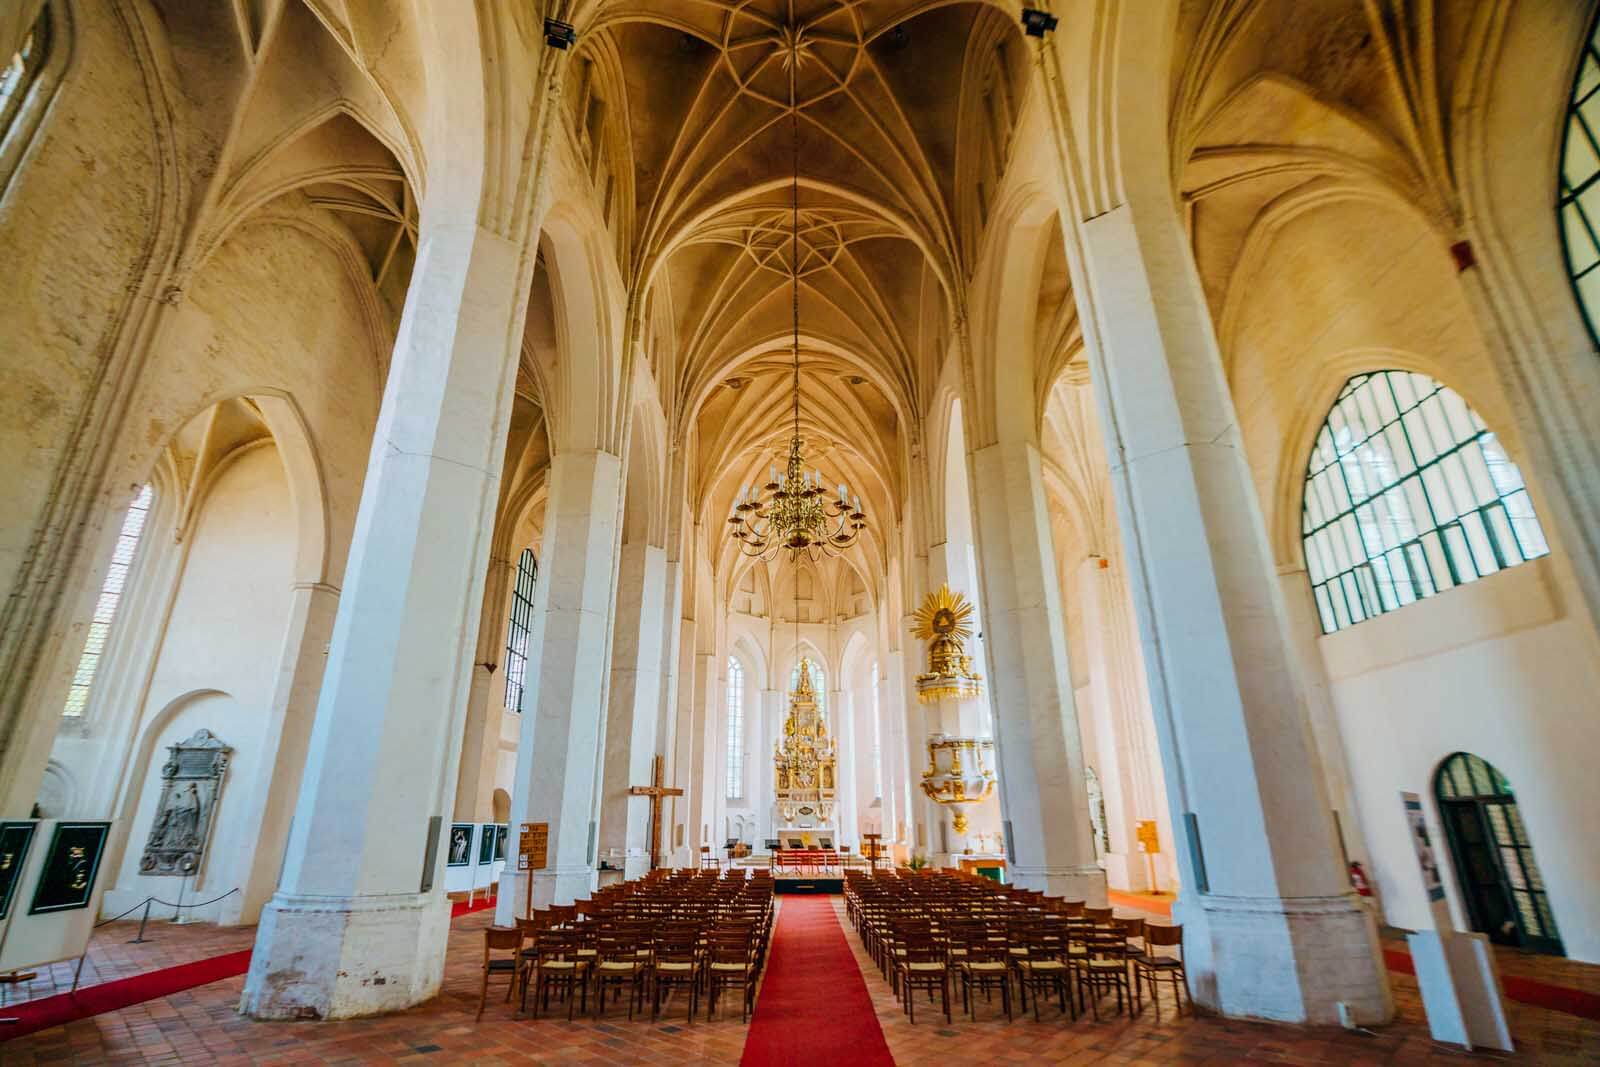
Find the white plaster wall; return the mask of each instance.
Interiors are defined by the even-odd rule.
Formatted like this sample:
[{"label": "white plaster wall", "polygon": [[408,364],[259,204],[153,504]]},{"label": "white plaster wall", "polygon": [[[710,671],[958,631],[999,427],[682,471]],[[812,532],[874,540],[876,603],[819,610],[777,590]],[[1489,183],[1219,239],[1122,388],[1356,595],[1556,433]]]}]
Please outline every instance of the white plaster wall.
[{"label": "white plaster wall", "polygon": [[[170,622],[141,716],[132,774],[142,780],[136,812],[115,886],[106,894],[103,913],[114,914],[151,894],[176,901],[180,878],[141,876],[136,869],[153,816],[165,747],[206,727],[234,749],[220,804],[214,818],[209,856],[191,892],[208,899],[241,883],[255,843],[246,830],[245,806],[262,761],[261,740],[289,614],[295,530],[286,480],[275,448],[259,445],[222,469],[203,504]],[[218,907],[195,914],[215,919]],[[149,753],[143,767],[138,765],[140,752]]]},{"label": "white plaster wall", "polygon": [[[1388,923],[1413,930],[1431,922],[1398,796],[1402,790],[1423,794],[1436,840],[1445,840],[1433,797],[1433,776],[1440,762],[1456,751],[1470,751],[1493,763],[1508,779],[1518,799],[1567,954],[1576,959],[1600,963],[1600,849],[1592,825],[1600,806],[1600,778],[1593,761],[1600,749],[1600,717],[1594,713],[1600,685],[1600,651],[1586,626],[1561,614],[1553,563],[1543,560],[1526,564],[1319,639],[1351,773],[1357,810],[1371,856],[1371,869]],[[1465,930],[1467,921],[1452,867],[1445,883],[1456,922]]]}]

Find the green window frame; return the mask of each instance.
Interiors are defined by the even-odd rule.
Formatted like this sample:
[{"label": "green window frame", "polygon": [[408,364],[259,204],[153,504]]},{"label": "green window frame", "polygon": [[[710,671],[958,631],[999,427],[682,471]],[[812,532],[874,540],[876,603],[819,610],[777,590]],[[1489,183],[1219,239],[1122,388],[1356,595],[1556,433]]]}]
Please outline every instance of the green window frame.
[{"label": "green window frame", "polygon": [[1325,635],[1550,552],[1521,473],[1491,430],[1454,390],[1427,376],[1398,370],[1384,370],[1353,376],[1340,391],[1316,437],[1304,480],[1302,534],[1306,566]]},{"label": "green window frame", "polygon": [[1558,177],[1558,221],[1567,272],[1592,341],[1600,348],[1600,14],[1590,27],[1579,56],[1567,110]]},{"label": "green window frame", "polygon": [[518,560],[507,637],[505,673],[505,709],[518,713],[522,713],[533,618],[534,594],[538,576],[538,568],[536,556],[531,549],[524,549]]}]

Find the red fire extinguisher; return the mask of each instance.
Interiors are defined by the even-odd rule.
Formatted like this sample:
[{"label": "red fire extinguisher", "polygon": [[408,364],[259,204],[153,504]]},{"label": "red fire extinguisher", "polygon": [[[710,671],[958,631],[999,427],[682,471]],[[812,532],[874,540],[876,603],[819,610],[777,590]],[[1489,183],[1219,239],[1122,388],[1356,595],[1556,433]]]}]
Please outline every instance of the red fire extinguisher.
[{"label": "red fire extinguisher", "polygon": [[1357,894],[1363,897],[1372,897],[1372,890],[1361,864],[1356,861],[1351,861],[1349,865],[1349,876],[1351,883]]}]

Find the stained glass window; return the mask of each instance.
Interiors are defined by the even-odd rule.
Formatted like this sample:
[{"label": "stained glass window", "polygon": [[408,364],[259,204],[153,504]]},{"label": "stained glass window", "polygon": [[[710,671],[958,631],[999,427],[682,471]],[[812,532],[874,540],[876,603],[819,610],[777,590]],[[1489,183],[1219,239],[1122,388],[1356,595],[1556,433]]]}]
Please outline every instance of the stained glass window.
[{"label": "stained glass window", "polygon": [[505,696],[505,709],[520,713],[523,709],[527,668],[533,617],[533,601],[538,572],[537,560],[531,549],[523,549],[517,564],[508,631],[505,670],[506,685]]},{"label": "stained glass window", "polygon": [[1305,477],[1302,528],[1307,567],[1325,634],[1548,553],[1549,548],[1519,470],[1495,435],[1456,392],[1423,375],[1399,371],[1382,371],[1353,377],[1341,391],[1317,436]]},{"label": "stained glass window", "polygon": [[89,632],[68,693],[62,714],[73,717],[81,716],[85,711],[93,685],[126,584],[153,498],[152,488],[146,484],[131,504],[125,516],[89,628]]}]

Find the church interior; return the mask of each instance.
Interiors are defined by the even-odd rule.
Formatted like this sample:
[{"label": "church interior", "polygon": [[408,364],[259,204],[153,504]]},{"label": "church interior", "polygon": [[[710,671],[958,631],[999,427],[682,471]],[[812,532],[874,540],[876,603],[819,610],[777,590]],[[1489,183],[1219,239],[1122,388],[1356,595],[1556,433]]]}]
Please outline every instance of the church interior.
[{"label": "church interior", "polygon": [[0,1063],[624,1063],[1457,1062],[1464,1056],[1600,1063],[1600,452],[1600,2],[1584,0],[7,0],[0,4],[0,482]]}]

